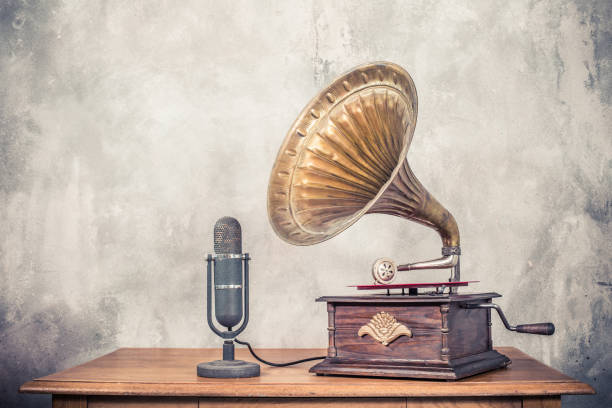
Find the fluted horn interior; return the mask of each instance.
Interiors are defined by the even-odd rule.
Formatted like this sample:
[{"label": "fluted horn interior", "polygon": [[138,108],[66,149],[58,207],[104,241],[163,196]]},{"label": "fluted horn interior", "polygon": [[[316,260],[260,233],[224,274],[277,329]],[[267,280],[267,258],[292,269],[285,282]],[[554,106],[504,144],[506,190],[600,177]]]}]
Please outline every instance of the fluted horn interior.
[{"label": "fluted horn interior", "polygon": [[268,193],[268,212],[272,225],[280,237],[293,244],[306,245],[323,241],[337,234],[352,224],[371,207],[400,169],[415,128],[417,113],[417,97],[414,84],[408,73],[398,66],[390,63],[377,63],[358,67],[338,79],[311,101],[292,126],[279,152],[271,175]]},{"label": "fluted horn interior", "polygon": [[320,130],[313,133],[308,144],[301,153],[296,166],[290,188],[290,202],[296,222],[305,230],[313,234],[325,234],[342,226],[365,207],[375,197],[393,173],[400,157],[405,141],[408,118],[407,106],[401,95],[392,90],[381,88],[373,88],[351,96],[342,104],[331,111]]}]

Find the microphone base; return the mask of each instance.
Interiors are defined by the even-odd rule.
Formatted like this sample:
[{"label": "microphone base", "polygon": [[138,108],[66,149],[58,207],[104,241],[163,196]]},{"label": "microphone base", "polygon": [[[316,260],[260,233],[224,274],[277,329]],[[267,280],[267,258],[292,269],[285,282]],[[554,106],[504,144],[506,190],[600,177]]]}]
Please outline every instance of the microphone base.
[{"label": "microphone base", "polygon": [[214,378],[244,378],[260,376],[260,366],[256,363],[239,360],[218,360],[214,361],[197,364],[197,375],[201,377]]}]

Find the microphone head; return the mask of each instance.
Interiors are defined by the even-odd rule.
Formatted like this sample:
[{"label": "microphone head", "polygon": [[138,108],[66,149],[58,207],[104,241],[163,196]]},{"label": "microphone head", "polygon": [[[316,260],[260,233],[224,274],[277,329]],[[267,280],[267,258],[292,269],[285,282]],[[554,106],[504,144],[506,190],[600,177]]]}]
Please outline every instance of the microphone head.
[{"label": "microphone head", "polygon": [[242,254],[241,235],[241,227],[238,221],[232,217],[223,217],[216,221],[214,228],[214,252],[218,254]]}]

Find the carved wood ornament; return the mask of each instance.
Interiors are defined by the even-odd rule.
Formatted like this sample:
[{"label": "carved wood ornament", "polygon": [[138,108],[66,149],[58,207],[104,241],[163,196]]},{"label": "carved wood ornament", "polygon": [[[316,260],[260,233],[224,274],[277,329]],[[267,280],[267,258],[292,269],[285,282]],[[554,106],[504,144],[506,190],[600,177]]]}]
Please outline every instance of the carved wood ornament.
[{"label": "carved wood ornament", "polygon": [[404,325],[399,323],[393,316],[386,312],[383,311],[376,314],[371,318],[370,322],[360,328],[357,335],[361,337],[367,334],[371,336],[385,346],[387,346],[396,339],[403,335],[410,337],[412,337],[412,332]]}]

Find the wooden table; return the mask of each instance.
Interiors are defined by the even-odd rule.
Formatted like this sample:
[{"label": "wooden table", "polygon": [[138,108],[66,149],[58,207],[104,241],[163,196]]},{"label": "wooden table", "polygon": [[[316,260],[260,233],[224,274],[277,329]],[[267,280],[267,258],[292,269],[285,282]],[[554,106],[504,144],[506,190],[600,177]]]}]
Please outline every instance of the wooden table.
[{"label": "wooden table", "polygon": [[[515,348],[499,347],[499,351],[512,359],[512,366],[453,382],[444,381],[322,376],[307,373],[312,362],[284,368],[262,366],[260,377],[243,379],[211,379],[196,377],[196,364],[220,358],[220,349],[180,349],[124,348],[79,366],[25,383],[20,388],[20,392],[53,394],[53,408],[162,407],[349,407],[353,408],[362,407],[471,407],[560,407],[562,394],[594,394],[592,388],[537,361]],[[284,361],[325,354],[324,349],[260,349],[261,356],[274,361]],[[237,349],[235,358],[253,361],[246,349]]]}]

